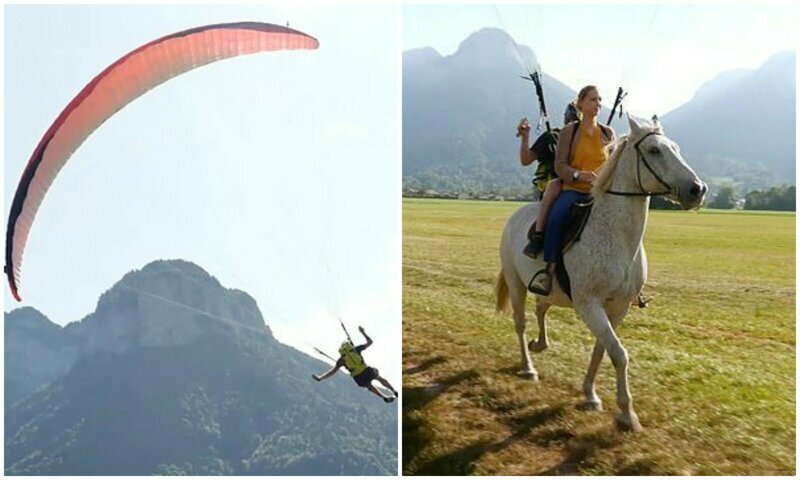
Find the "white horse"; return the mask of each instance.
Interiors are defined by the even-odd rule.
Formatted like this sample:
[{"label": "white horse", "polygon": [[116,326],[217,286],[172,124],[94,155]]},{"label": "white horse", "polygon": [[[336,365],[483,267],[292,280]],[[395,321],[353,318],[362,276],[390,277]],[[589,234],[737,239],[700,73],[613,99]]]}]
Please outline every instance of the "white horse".
[{"label": "white horse", "polygon": [[522,207],[511,216],[504,229],[500,246],[501,268],[495,287],[497,310],[507,313],[511,305],[522,357],[522,374],[538,381],[538,374],[531,361],[529,351],[540,352],[548,347],[545,315],[550,306],[573,307],[595,336],[596,341],[583,385],[587,409],[602,410],[602,403],[595,390],[595,378],[604,353],[608,352],[616,371],[617,385],[617,402],[621,411],[616,418],[619,428],[638,431],[641,426],[633,407],[627,376],[628,354],[615,332],[647,279],[647,261],[642,243],[647,219],[650,195],[663,195],[687,209],[700,208],[708,188],[681,157],[677,144],[665,136],[658,119],[653,117],[653,125],[643,125],[629,117],[630,133],[617,141],[593,188],[594,206],[580,238],[562,257],[570,278],[572,300],[563,292],[557,279],[553,278],[551,294],[547,296],[536,296],[536,313],[539,329],[538,340],[527,345],[525,331],[526,326],[525,303],[528,283],[535,273],[545,267],[543,259],[534,260],[522,254],[527,241],[528,228],[537,217],[539,204],[535,203]]}]

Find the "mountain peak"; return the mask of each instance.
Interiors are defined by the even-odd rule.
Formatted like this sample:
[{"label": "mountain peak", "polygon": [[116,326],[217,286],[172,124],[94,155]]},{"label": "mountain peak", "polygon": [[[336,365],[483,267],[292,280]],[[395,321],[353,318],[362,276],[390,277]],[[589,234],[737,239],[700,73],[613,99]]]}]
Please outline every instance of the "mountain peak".
[{"label": "mountain peak", "polygon": [[[706,158],[707,166],[698,163],[697,170],[701,174],[706,169],[721,177],[730,176],[750,189],[767,187],[795,177],[795,53],[781,52],[770,57],[756,70],[733,70],[719,74],[698,89],[691,101],[670,112],[662,118],[662,123],[675,141],[681,144],[681,149],[696,158]],[[762,168],[764,173],[756,175],[739,167],[729,169],[725,175],[719,172],[719,161],[711,160],[714,156],[731,159],[744,165]]]},{"label": "mountain peak", "polygon": [[223,287],[219,281],[194,263],[182,260],[157,260],[146,265],[141,269],[130,272],[100,297],[95,312],[84,319],[78,328],[87,336],[89,350],[124,351],[135,346],[159,346],[187,344],[209,334],[223,334],[246,329],[249,334],[261,334],[271,337],[271,331],[266,325],[254,299],[244,292]]},{"label": "mountain peak", "polygon": [[425,47],[423,48],[409,50],[403,53],[403,68],[416,71],[435,65],[442,60],[443,57],[432,47]]},{"label": "mountain peak", "polygon": [[60,328],[46,317],[43,313],[32,307],[27,306],[16,309],[6,313],[5,318],[6,326],[13,328],[44,328],[48,329],[53,328]]},{"label": "mountain peak", "polygon": [[140,269],[131,271],[122,278],[119,283],[140,281],[146,278],[155,278],[159,276],[172,276],[177,279],[178,278],[192,279],[217,287],[221,288],[220,282],[199,266],[189,261],[178,259],[171,260],[156,260],[149,263]]},{"label": "mountain peak", "polygon": [[403,61],[405,62],[410,59],[412,60],[421,59],[438,59],[442,58],[441,54],[437,50],[429,46],[420,48],[408,50],[403,53]]},{"label": "mountain peak", "polygon": [[796,52],[791,50],[787,51],[779,52],[773,55],[764,62],[760,68],[762,69],[771,67],[774,65],[778,65],[786,67],[791,67],[793,70],[796,59]]},{"label": "mountain peak", "polygon": [[459,47],[459,51],[491,46],[503,48],[508,45],[513,45],[514,41],[512,37],[504,30],[494,27],[485,27],[469,35],[466,39],[462,41]]},{"label": "mountain peak", "polygon": [[504,30],[492,27],[487,27],[471,34],[460,44],[458,50],[452,57],[454,62],[470,68],[511,68],[518,70],[524,66],[524,70],[538,69],[538,60],[531,49],[515,42],[513,38]]}]

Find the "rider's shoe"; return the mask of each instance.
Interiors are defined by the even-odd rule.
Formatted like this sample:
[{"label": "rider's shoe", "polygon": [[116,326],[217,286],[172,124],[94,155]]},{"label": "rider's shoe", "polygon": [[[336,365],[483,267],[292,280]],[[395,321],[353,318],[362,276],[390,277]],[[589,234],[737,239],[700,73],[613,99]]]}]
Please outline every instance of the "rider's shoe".
[{"label": "rider's shoe", "polygon": [[536,231],[524,249],[523,254],[531,258],[535,259],[542,250],[544,245],[544,231],[540,232]]}]

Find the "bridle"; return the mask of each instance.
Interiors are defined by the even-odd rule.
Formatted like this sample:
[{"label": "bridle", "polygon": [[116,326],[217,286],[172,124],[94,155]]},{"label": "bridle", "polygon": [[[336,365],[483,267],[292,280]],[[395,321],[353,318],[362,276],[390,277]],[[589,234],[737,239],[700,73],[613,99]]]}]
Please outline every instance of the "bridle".
[{"label": "bridle", "polygon": [[[645,156],[640,149],[640,144],[647,138],[652,135],[663,135],[657,131],[651,131],[646,134],[633,145],[637,155],[636,171],[637,177],[637,181],[640,191],[638,192],[621,192],[607,189],[606,193],[614,195],[625,196],[650,196],[667,195],[672,193],[672,189],[653,169],[649,164]],[[641,180],[641,165],[644,164],[647,169],[654,178],[663,186],[668,189],[660,192],[651,192],[646,190],[643,186]]]}]

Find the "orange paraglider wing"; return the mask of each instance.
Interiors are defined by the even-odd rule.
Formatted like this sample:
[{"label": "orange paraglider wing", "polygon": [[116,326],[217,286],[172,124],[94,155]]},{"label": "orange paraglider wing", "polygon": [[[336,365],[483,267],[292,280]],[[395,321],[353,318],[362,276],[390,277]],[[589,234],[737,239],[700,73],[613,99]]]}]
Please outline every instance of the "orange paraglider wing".
[{"label": "orange paraglider wing", "polygon": [[66,107],[49,128],[34,151],[22,175],[13,200],[7,226],[5,271],[13,297],[20,302],[19,287],[22,256],[36,214],[51,184],[70,157],[89,135],[105,121],[126,105],[151,89],[182,73],[216,61],[237,56],[268,51],[304,49],[316,49],[319,45],[317,39],[291,28],[256,22],[240,22],[199,27],[172,34],[143,45],[119,59],[94,78]]}]

